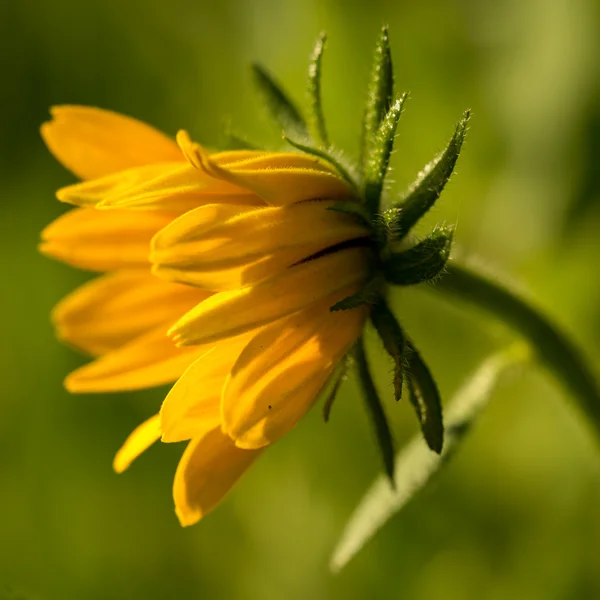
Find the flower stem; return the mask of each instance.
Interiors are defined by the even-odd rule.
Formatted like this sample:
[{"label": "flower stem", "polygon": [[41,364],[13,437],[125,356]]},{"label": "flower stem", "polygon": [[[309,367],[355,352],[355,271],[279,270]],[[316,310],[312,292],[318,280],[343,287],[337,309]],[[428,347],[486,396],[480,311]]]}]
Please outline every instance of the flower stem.
[{"label": "flower stem", "polygon": [[553,375],[568,389],[574,394],[580,408],[591,423],[600,439],[600,391],[594,371],[583,355],[568,336],[554,323],[538,309],[509,287],[485,274],[450,259],[445,275],[436,283],[435,289],[475,304],[491,312],[528,341],[537,357],[548,370]]}]

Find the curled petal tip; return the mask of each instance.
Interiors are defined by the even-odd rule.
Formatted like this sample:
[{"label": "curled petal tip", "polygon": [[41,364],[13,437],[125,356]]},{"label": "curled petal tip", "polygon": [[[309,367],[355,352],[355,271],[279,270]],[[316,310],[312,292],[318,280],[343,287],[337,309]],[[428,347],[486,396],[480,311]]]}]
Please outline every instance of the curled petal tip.
[{"label": "curled petal tip", "polygon": [[70,374],[64,379],[63,384],[64,388],[70,393],[79,393],[80,391],[77,381],[77,379]]},{"label": "curled petal tip", "polygon": [[202,515],[188,514],[176,507],[175,512],[181,526],[184,527],[188,527],[193,525],[197,523],[202,517]]},{"label": "curled petal tip", "polygon": [[[256,441],[252,441],[245,438],[240,438],[234,439],[232,438],[236,447],[241,450],[249,451],[254,450],[258,450],[270,444],[264,440],[260,443]],[[229,435],[231,438],[231,433]]]},{"label": "curled petal tip", "polygon": [[198,170],[209,171],[208,158],[200,145],[192,141],[192,140],[188,132],[184,130],[181,130],[177,133],[176,140],[181,150],[190,164]]},{"label": "curled petal tip", "polygon": [[56,197],[60,202],[69,203],[68,196],[68,194],[65,188],[61,188],[56,191]]},{"label": "curled petal tip", "polygon": [[112,465],[113,471],[117,474],[121,474],[127,470],[127,465],[123,464],[122,460],[120,459],[120,455],[118,452],[114,457]]}]

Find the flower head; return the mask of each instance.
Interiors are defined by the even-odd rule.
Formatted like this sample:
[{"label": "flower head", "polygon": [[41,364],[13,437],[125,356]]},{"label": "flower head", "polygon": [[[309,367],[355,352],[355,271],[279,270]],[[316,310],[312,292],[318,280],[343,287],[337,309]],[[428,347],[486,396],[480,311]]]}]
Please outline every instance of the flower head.
[{"label": "flower head", "polygon": [[[210,153],[181,131],[175,140],[134,119],[96,108],[65,106],[52,108],[52,120],[42,126],[42,136],[55,157],[83,181],[58,190],[58,200],[75,206],[42,232],[41,252],[74,266],[103,273],[65,298],[52,313],[58,337],[95,358],[66,377],[66,386],[72,392],[102,392],[139,389],[175,382],[158,412],[135,429],[115,457],[114,466],[119,473],[155,441],[189,441],[175,474],[174,497],[177,514],[182,524],[190,525],[212,510],[262,450],[294,427],[331,380],[337,390],[338,369],[360,337],[369,314],[396,366],[396,396],[402,392],[402,368],[408,357],[416,363],[409,384],[430,446],[439,451],[441,439],[427,391],[428,370],[387,309],[383,296],[385,282],[409,284],[437,276],[448,256],[450,234],[439,230],[418,245],[398,253],[395,249],[415,221],[434,202],[428,195],[434,177],[440,192],[454,165],[438,174],[440,160],[425,175],[401,208],[380,209],[381,188],[403,99],[383,111],[371,108],[366,123],[375,128],[365,153],[362,180],[355,179],[328,151],[289,139],[293,151],[270,152],[244,149]],[[389,431],[360,350],[359,366],[384,450],[389,455]],[[262,70],[258,82],[277,105],[277,117],[302,118]],[[322,144],[326,135],[321,117],[315,122]],[[307,131],[305,124],[296,122],[293,131]],[[318,97],[312,105],[320,111]]]},{"label": "flower head", "polygon": [[176,475],[175,497],[181,522],[188,524],[208,512],[262,449],[293,427],[314,401],[335,367],[361,332],[367,311],[329,312],[332,305],[359,290],[367,276],[368,229],[351,216],[330,209],[336,198],[352,198],[352,189],[320,160],[299,154],[235,151],[210,155],[181,132],[176,143],[137,121],[94,108],[57,107],[41,130],[48,146],[62,163],[86,180],[58,191],[58,199],[80,207],[69,211],[43,231],[42,251],[69,264],[106,273],[72,293],[57,306],[53,316],[59,338],[99,358],[69,375],[65,385],[73,392],[100,392],[137,389],[178,381],[165,400],[161,411],[135,431],[117,456],[114,468],[122,471],[136,455],[160,437],[165,441],[191,440]]}]

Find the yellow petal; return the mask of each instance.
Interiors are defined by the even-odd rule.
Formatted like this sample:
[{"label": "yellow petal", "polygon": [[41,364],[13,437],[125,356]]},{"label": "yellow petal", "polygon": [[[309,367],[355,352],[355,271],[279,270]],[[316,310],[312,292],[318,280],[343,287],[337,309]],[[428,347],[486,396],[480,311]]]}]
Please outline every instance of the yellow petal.
[{"label": "yellow petal", "polygon": [[109,111],[91,107],[79,106],[56,106],[51,109],[52,120],[43,124],[41,128],[41,134],[48,148],[59,161],[81,179],[92,179],[105,176],[121,170],[153,163],[160,163],[174,161],[183,162],[184,158],[175,141],[150,126],[129,117]]},{"label": "yellow petal", "polygon": [[305,247],[305,252],[301,248],[283,249],[278,252],[248,262],[236,261],[230,264],[226,262],[199,271],[194,268],[153,266],[152,273],[156,276],[167,281],[189,284],[203,290],[225,291],[237,289],[248,285],[252,285],[274,276],[298,261],[297,255],[306,256],[311,254],[309,247]]},{"label": "yellow petal", "polygon": [[100,211],[92,209],[74,209],[59,217],[42,232],[42,241],[39,248],[42,253],[77,267],[98,271],[132,268],[141,268],[148,269],[149,261],[150,241],[157,231],[173,220],[175,214],[161,211]]},{"label": "yellow petal", "polygon": [[215,166],[222,167],[248,168],[253,170],[264,169],[278,169],[295,168],[315,170],[332,174],[332,168],[316,157],[302,153],[255,151],[250,150],[232,151],[210,154],[200,145],[192,141],[188,133],[184,130],[180,130],[177,135],[176,140],[186,158],[191,165],[200,170],[205,170],[207,166],[211,168]]},{"label": "yellow petal", "polygon": [[337,364],[361,333],[368,311],[363,308],[345,311],[330,312],[329,307],[341,298],[339,295],[267,327],[246,346],[233,368],[223,393],[222,409],[223,429],[240,448],[255,449],[272,443],[291,429],[312,405]]},{"label": "yellow petal", "polygon": [[[200,387],[196,390],[190,390],[187,396],[187,406],[180,405],[181,413],[177,419],[168,422],[166,428],[161,424],[162,436],[161,441],[168,443],[190,440],[220,426],[221,422],[221,412],[220,408],[221,392],[224,383],[225,377],[203,380]],[[164,417],[161,422],[165,422]]]},{"label": "yellow petal", "polygon": [[214,509],[258,456],[260,451],[242,450],[236,447],[229,438],[216,428],[189,443],[179,463],[174,480],[173,493],[176,513],[182,526],[188,526],[194,524]]},{"label": "yellow petal", "polygon": [[216,293],[205,300],[181,318],[169,332],[176,343],[184,345],[210,342],[240,334],[307,307],[349,286],[364,281],[367,275],[367,256],[364,248],[351,248],[321,257],[289,268],[276,277],[241,289]]},{"label": "yellow petal", "polygon": [[174,442],[199,436],[206,428],[214,428],[220,424],[220,408],[221,392],[227,376],[242,350],[257,332],[253,331],[238,337],[224,340],[213,346],[193,363],[178,380],[163,402],[160,413],[164,442]]},{"label": "yellow petal", "polygon": [[266,207],[262,208],[209,205],[198,208],[181,216],[159,232],[152,241],[151,257],[155,274],[166,279],[187,283],[208,289],[227,290],[258,282],[262,279],[272,276],[307,257],[335,244],[369,235],[366,229],[349,216],[330,210],[333,202],[306,202],[284,207]]},{"label": "yellow petal", "polygon": [[165,334],[167,325],[165,324],[152,331],[74,371],[65,379],[65,386],[72,393],[89,393],[136,390],[168,384],[178,379],[188,366],[207,349],[202,347],[177,348]]},{"label": "yellow petal", "polygon": [[[229,150],[215,153],[210,155],[212,161],[221,166],[233,164],[260,157],[266,154],[264,151],[256,150]],[[185,143],[183,148],[180,146],[182,153],[191,165],[190,159],[186,151],[189,146]],[[176,142],[179,143],[179,138]]]},{"label": "yellow petal", "polygon": [[144,271],[125,271],[111,273],[93,280],[77,289],[62,300],[53,310],[52,317],[59,338],[77,348],[94,355],[100,355],[114,350],[138,337],[147,331],[165,323],[174,323],[179,317],[209,295],[192,287],[165,282]]},{"label": "yellow petal", "polygon": [[356,195],[348,184],[335,174],[314,169],[302,168],[267,168],[253,169],[254,165],[248,164],[244,167],[235,165],[229,170],[215,167],[211,172],[238,186],[251,190],[269,204],[276,206],[280,206],[308,200],[351,198]]},{"label": "yellow petal", "polygon": [[155,442],[159,439],[161,432],[159,415],[155,415],[139,425],[128,437],[123,445],[115,456],[113,463],[113,469],[118,473],[124,472],[136,458],[151,446]]},{"label": "yellow petal", "polygon": [[60,201],[84,207],[165,210],[183,212],[204,204],[217,201],[221,202],[244,204],[260,204],[261,202],[251,191],[214,178],[199,171],[186,163],[163,163],[142,166],[117,172],[101,178],[72,185],[58,190],[57,197]]},{"label": "yellow petal", "polygon": [[356,193],[351,186],[329,167],[315,157],[305,154],[281,153],[265,153],[261,156],[242,161],[221,166],[215,162],[201,146],[192,142],[186,132],[180,131],[177,136],[177,140],[190,162],[201,172],[212,177],[252,191],[269,203],[276,206],[286,205],[306,200],[346,198],[356,197]]}]

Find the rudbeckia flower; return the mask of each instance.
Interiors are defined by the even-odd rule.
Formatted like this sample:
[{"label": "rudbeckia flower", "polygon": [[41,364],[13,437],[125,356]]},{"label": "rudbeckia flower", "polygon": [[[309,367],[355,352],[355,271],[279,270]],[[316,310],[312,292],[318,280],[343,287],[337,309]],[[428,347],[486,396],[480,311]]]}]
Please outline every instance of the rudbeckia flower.
[{"label": "rudbeckia flower", "polygon": [[56,306],[53,316],[59,338],[99,358],[70,374],[65,383],[72,392],[100,392],[139,389],[177,381],[164,402],[161,411],[133,432],[115,459],[115,470],[123,471],[135,457],[160,437],[167,442],[190,440],[175,476],[174,498],[181,523],[189,525],[211,510],[261,451],[294,426],[311,405],[365,325],[366,309],[330,313],[330,306],[358,291],[368,276],[368,229],[349,215],[330,209],[337,198],[352,199],[352,188],[320,160],[303,154],[238,151],[209,154],[181,131],[177,143],[139,121],[94,108],[65,106],[52,109],[53,120],[41,126],[44,139],[56,158],[85,181],[59,190],[58,199],[77,206],[44,230],[41,251],[74,266],[108,272],[77,290]]},{"label": "rudbeckia flower", "polygon": [[[369,317],[395,363],[395,392],[399,400],[405,380],[426,439],[432,450],[441,451],[443,429],[437,388],[423,360],[394,317],[384,298],[387,284],[411,285],[437,277],[448,259],[452,230],[441,228],[411,247],[407,232],[436,200],[454,168],[466,129],[467,114],[444,153],[423,171],[403,202],[381,209],[383,182],[404,97],[392,104],[389,54],[378,50],[363,132],[363,161],[349,170],[329,151],[319,97],[321,39],[311,65],[312,129],[264,71],[255,71],[267,102],[282,127],[299,135],[301,140],[287,138],[289,150],[278,152],[243,149],[210,153],[181,130],[175,140],[134,119],[96,108],[64,105],[51,109],[52,119],[42,126],[42,135],[53,156],[82,181],[57,191],[59,201],[75,206],[42,232],[41,252],[74,266],[103,274],[67,296],[52,312],[58,337],[94,359],[65,378],[68,391],[85,393],[133,390],[174,383],[159,412],[136,428],[114,458],[114,470],[122,472],[154,442],[188,442],[175,475],[173,492],[177,516],[183,525],[191,525],[212,510],[262,451],[295,426],[324,390],[329,387],[328,407],[353,355],[389,475],[393,472],[393,447],[387,422],[370,375],[361,335]],[[386,31],[379,46],[388,44]]]}]

